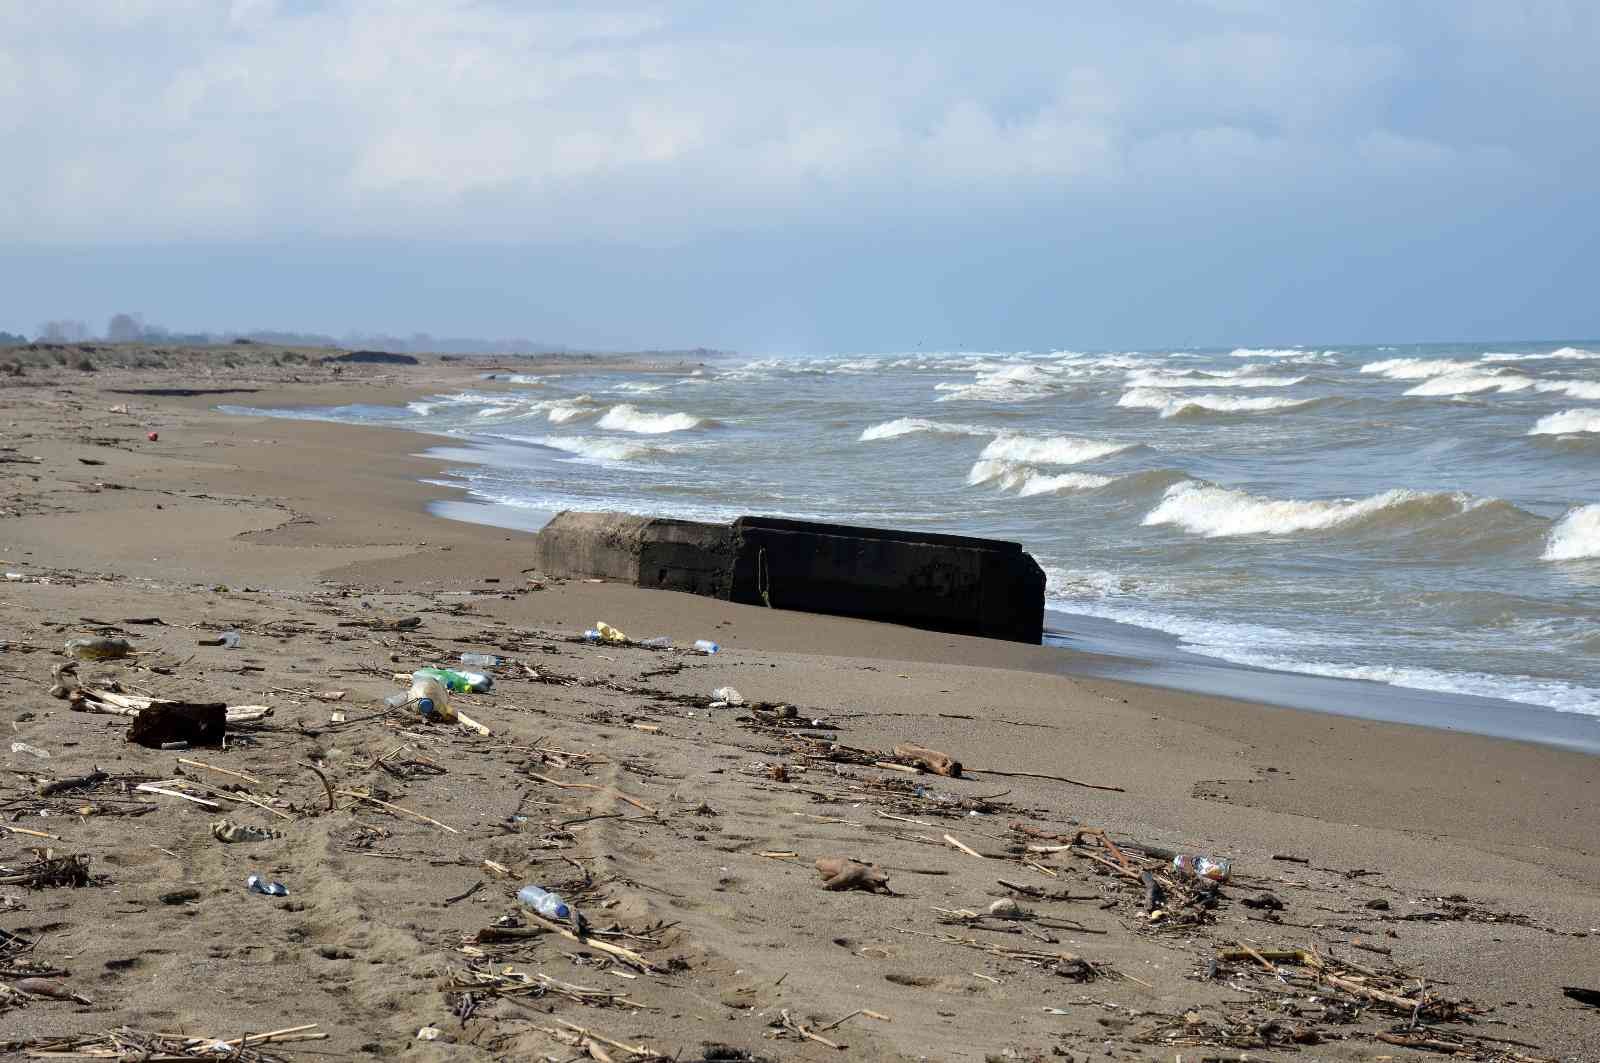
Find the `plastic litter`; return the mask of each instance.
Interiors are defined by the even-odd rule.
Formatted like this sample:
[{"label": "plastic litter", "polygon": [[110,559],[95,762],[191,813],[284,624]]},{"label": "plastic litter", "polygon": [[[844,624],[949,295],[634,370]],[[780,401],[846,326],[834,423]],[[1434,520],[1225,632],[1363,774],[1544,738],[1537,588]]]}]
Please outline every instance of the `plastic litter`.
[{"label": "plastic litter", "polygon": [[641,647],[655,649],[668,649],[672,647],[672,643],[669,637],[663,636],[659,636],[643,640],[636,644]]},{"label": "plastic litter", "polygon": [[699,639],[694,642],[693,649],[698,652],[705,655],[713,655],[719,652],[721,647],[717,642],[704,639]]},{"label": "plastic litter", "polygon": [[267,880],[256,874],[250,874],[247,879],[247,888],[252,892],[270,896],[288,896],[288,890],[282,883]]},{"label": "plastic litter", "polygon": [[1225,858],[1214,858],[1209,856],[1188,854],[1181,854],[1174,857],[1172,863],[1174,870],[1219,882],[1227,882],[1231,873],[1231,861]]},{"label": "plastic litter", "polygon": [[492,677],[484,673],[460,671],[435,667],[427,667],[413,673],[413,679],[418,675],[428,675],[434,677],[453,693],[486,693],[494,686]]},{"label": "plastic litter", "polygon": [[714,689],[711,694],[715,702],[719,702],[725,705],[736,706],[745,704],[745,698],[734,688],[725,686]]},{"label": "plastic litter", "polygon": [[595,629],[603,641],[615,644],[626,644],[629,640],[625,633],[603,621],[597,621]]},{"label": "plastic litter", "polygon": [[490,654],[466,652],[460,655],[459,661],[465,667],[475,669],[494,669],[505,663],[505,658]]},{"label": "plastic litter", "polygon": [[541,886],[530,884],[519,890],[517,897],[519,902],[548,919],[565,922],[571,918],[572,911],[569,905],[557,894],[547,891]]},{"label": "plastic litter", "polygon": [[24,753],[42,759],[47,759],[51,756],[48,751],[21,741],[15,741],[11,743],[11,752],[16,753]]},{"label": "plastic litter", "polygon": [[82,660],[109,660],[127,657],[132,651],[132,644],[125,639],[100,637],[81,637],[67,640],[64,647],[66,654]]},{"label": "plastic litter", "polygon": [[391,708],[413,707],[421,716],[453,721],[455,714],[449,703],[449,689],[442,680],[428,670],[420,670],[412,674],[412,682],[408,690],[385,699],[385,704]]}]

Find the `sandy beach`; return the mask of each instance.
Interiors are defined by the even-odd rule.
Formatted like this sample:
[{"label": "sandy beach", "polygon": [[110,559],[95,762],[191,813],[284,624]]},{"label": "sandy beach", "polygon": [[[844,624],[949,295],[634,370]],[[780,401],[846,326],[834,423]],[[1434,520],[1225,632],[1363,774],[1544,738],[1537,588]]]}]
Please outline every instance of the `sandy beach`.
[{"label": "sandy beach", "polygon": [[[0,847],[0,1055],[109,1043],[118,1028],[219,1039],[316,1025],[262,1051],[281,1058],[936,1060],[1600,1060],[1600,1009],[1563,997],[1562,986],[1600,987],[1600,834],[1593,817],[1600,758],[1546,746],[1300,711],[1072,675],[1072,653],[552,577],[532,571],[527,532],[441,519],[426,507],[449,496],[417,433],[219,414],[217,407],[400,401],[474,380],[500,362],[467,359],[410,366],[322,366],[310,355],[256,348],[230,353],[32,352],[0,384],[0,685],[9,717]],[[49,693],[65,640],[89,634],[130,639],[132,658],[77,666],[83,688],[272,710],[231,730],[224,748],[150,749],[126,741],[127,717],[82,711]],[[400,674],[472,651],[505,655],[494,693],[459,700],[488,736],[384,708]],[[517,908],[515,890],[531,882],[558,890],[586,915],[590,930],[573,937]],[[836,855],[879,865],[891,892],[827,891],[813,863]],[[715,639],[716,657],[574,640],[600,619],[636,638]],[[946,751],[965,765],[962,779],[882,767],[903,743]],[[1226,856],[1234,871],[1214,895],[1169,867],[1171,853]],[[282,834],[253,842],[219,841],[209,826],[218,818]],[[81,885],[45,885],[39,867],[78,855]],[[285,898],[247,891],[252,872],[285,884]],[[709,707],[721,686],[737,687],[747,706]],[[237,648],[199,644],[236,630]],[[1144,871],[1166,897],[1149,904]]]}]

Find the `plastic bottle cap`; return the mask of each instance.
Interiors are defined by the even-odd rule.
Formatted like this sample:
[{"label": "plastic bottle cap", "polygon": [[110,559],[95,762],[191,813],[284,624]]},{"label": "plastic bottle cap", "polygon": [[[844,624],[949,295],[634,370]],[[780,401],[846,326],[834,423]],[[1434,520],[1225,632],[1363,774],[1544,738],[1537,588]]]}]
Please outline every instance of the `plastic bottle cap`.
[{"label": "plastic bottle cap", "polygon": [[415,704],[420,714],[425,715],[429,715],[433,713],[435,708],[432,698],[418,698]]}]

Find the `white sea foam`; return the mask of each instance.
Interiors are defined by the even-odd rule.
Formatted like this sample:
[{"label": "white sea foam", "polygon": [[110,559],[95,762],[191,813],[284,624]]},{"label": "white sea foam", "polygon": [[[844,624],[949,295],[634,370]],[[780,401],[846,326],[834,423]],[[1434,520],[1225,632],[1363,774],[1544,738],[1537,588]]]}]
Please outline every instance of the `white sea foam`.
[{"label": "white sea foam", "polygon": [[1536,386],[1537,390],[1544,393],[1559,393],[1578,400],[1600,400],[1600,381],[1568,380],[1558,380],[1554,381],[1539,381]]},{"label": "white sea foam", "polygon": [[565,424],[595,415],[599,412],[597,405],[587,396],[580,396],[569,402],[556,402],[549,404],[546,410],[547,419],[553,424]]},{"label": "white sea foam", "polygon": [[637,461],[647,457],[655,450],[650,445],[617,439],[576,436],[546,436],[528,440],[538,444],[572,454],[577,457],[605,461]]},{"label": "white sea foam", "polygon": [[420,416],[429,416],[439,403],[433,402],[413,401],[407,403],[407,408]]},{"label": "white sea foam", "polygon": [[1231,357],[1242,358],[1262,358],[1285,359],[1305,356],[1309,352],[1299,349],[1270,349],[1236,348],[1231,353]]},{"label": "white sea foam", "polygon": [[1483,361],[1498,362],[1510,362],[1536,360],[1600,360],[1600,352],[1591,351],[1572,347],[1564,347],[1548,353],[1513,353],[1493,352],[1482,355]]},{"label": "white sea foam", "polygon": [[706,420],[687,413],[653,414],[647,413],[630,404],[621,404],[610,408],[597,423],[599,428],[643,434],[661,434],[694,429],[706,424]]},{"label": "white sea foam", "polygon": [[1375,374],[1397,380],[1421,380],[1453,373],[1473,370],[1478,363],[1447,359],[1397,358],[1368,363],[1359,368],[1362,374]]},{"label": "white sea foam", "polygon": [[[1205,537],[1276,534],[1323,530],[1373,516],[1390,508],[1440,497],[1400,488],[1362,499],[1330,501],[1262,498],[1242,491],[1199,481],[1185,481],[1168,488],[1161,502],[1140,522],[1146,526],[1171,525]],[[1461,510],[1475,504],[1464,496],[1452,496],[1452,500]]]},{"label": "white sea foam", "polygon": [[1529,431],[1527,435],[1557,435],[1583,433],[1600,433],[1600,409],[1574,409],[1553,414],[1540,418]]},{"label": "white sea foam", "polygon": [[616,391],[641,394],[655,392],[665,389],[669,385],[664,383],[657,383],[634,381],[625,381],[614,386],[612,390]]},{"label": "white sea foam", "polygon": [[1523,391],[1535,386],[1535,380],[1522,374],[1475,370],[1463,370],[1430,377],[1403,392],[1408,396],[1426,396],[1437,397],[1479,394],[1487,392],[1508,393]]},{"label": "white sea foam", "polygon": [[1210,373],[1185,370],[1178,372],[1134,372],[1129,374],[1126,381],[1128,386],[1138,388],[1175,389],[1202,387],[1275,388],[1294,386],[1308,379],[1303,376],[1287,376],[1253,375],[1238,373]]},{"label": "white sea foam", "polygon": [[1001,459],[979,459],[968,473],[967,483],[974,486],[993,483],[1003,490],[1015,490],[1022,497],[1076,490],[1091,490],[1112,483],[1113,477],[1082,473],[1046,474],[1031,466]]},{"label": "white sea foam", "polygon": [[1124,393],[1117,402],[1118,407],[1156,410],[1163,419],[1206,412],[1221,413],[1249,413],[1288,409],[1303,406],[1316,400],[1309,398],[1302,399],[1270,397],[1252,398],[1212,394],[1190,395],[1173,395],[1164,390],[1153,388],[1135,388]]},{"label": "white sea foam", "polygon": [[1589,504],[1573,509],[1563,516],[1550,530],[1542,559],[1549,561],[1579,560],[1600,558],[1600,504]]},{"label": "white sea foam", "polygon": [[1132,448],[1133,444],[1116,443],[1065,436],[1037,437],[1009,434],[1002,434],[989,443],[980,454],[981,459],[1060,465],[1071,465],[1106,457]]},{"label": "white sea foam", "polygon": [[871,426],[864,430],[859,437],[859,441],[871,441],[897,438],[908,435],[922,433],[963,436],[989,435],[989,430],[977,426],[947,423],[912,417],[901,418]]},{"label": "white sea foam", "polygon": [[945,392],[939,401],[984,401],[1000,403],[1018,402],[1047,395],[1062,385],[1063,367],[1049,367],[1030,363],[1016,364],[986,365],[976,370],[974,380],[969,383],[944,382],[935,385],[935,390]]}]

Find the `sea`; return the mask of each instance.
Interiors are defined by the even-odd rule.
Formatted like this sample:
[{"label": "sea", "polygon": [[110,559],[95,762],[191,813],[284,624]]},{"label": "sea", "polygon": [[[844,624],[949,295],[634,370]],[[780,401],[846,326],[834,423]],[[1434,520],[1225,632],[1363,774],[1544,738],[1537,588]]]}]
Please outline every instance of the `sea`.
[{"label": "sea", "polygon": [[447,464],[439,485],[465,490],[467,505],[441,505],[444,514],[531,528],[559,509],[615,510],[720,520],[750,513],[987,536],[1021,542],[1047,572],[1047,641],[1096,653],[1098,673],[1331,711],[1519,737],[1600,751],[1600,341],[1119,351],[913,352],[758,358],[723,357],[622,372],[578,361],[553,372],[486,372],[478,385],[405,404],[225,411],[416,430],[419,451]]}]

